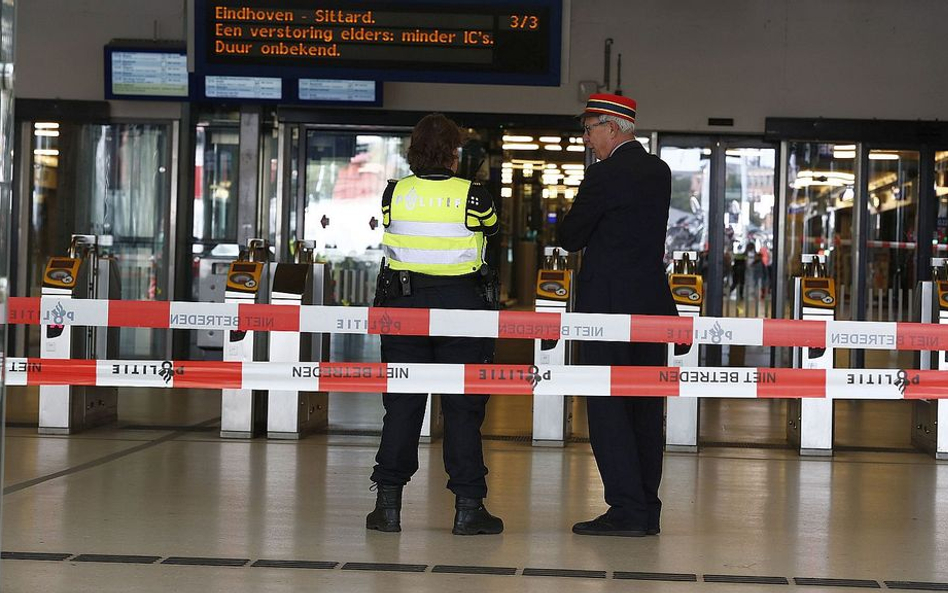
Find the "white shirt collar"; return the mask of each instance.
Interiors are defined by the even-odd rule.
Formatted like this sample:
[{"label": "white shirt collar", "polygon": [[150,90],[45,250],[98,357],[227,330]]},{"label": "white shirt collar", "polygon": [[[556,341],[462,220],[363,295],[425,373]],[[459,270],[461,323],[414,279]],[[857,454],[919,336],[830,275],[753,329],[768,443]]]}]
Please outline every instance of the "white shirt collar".
[{"label": "white shirt collar", "polygon": [[634,139],[630,139],[632,140],[627,140],[621,143],[614,147],[609,156],[611,157],[619,147],[620,147],[631,142],[635,142],[636,140]]}]

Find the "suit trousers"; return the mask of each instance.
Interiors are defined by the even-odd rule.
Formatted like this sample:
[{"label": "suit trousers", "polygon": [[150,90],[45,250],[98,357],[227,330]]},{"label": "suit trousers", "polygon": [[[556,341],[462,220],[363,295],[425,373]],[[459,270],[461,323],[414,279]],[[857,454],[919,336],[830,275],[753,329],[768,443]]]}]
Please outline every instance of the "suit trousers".
[{"label": "suit trousers", "polygon": [[[603,483],[605,501],[610,507],[608,514],[611,518],[646,528],[659,528],[662,503],[658,495],[662,472],[664,441],[664,397],[591,397],[586,400],[591,445]],[[581,364],[665,366],[666,348],[664,344],[587,342],[581,345]]]},{"label": "suit trousers", "polygon": [[[447,486],[457,497],[484,498],[487,494],[486,475],[488,471],[484,463],[480,430],[484,420],[488,395],[441,395],[441,405],[444,423],[443,460],[449,478]],[[418,447],[426,405],[425,394],[386,394],[382,397],[385,410],[381,442],[371,480],[382,484],[405,485],[419,468]],[[494,340],[489,338],[433,337],[382,335],[381,340],[382,362],[443,363],[464,364],[493,362]],[[380,306],[391,307],[463,309],[486,309],[487,305],[475,281],[465,278],[453,283],[428,287],[414,287],[410,296],[386,297]]]}]

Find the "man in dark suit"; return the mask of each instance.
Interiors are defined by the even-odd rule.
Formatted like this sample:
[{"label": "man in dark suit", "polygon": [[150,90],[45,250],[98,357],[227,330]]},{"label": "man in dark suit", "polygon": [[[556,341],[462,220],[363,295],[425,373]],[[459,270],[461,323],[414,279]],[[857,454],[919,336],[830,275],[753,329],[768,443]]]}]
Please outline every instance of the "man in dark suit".
[{"label": "man in dark suit", "polygon": [[[600,161],[588,167],[574,203],[558,229],[559,244],[569,251],[584,251],[577,279],[576,312],[596,313],[677,315],[663,266],[663,258],[671,188],[670,168],[659,158],[648,153],[634,136],[636,102],[627,97],[605,94],[591,95],[582,116],[585,143]],[[610,398],[589,397],[587,403],[590,440],[603,483],[608,512],[594,519],[575,524],[572,532],[579,534],[635,537],[659,534],[661,505],[658,495],[663,456],[663,398],[622,397]],[[580,364],[666,366],[667,345],[654,343],[582,342],[580,352]]]}]

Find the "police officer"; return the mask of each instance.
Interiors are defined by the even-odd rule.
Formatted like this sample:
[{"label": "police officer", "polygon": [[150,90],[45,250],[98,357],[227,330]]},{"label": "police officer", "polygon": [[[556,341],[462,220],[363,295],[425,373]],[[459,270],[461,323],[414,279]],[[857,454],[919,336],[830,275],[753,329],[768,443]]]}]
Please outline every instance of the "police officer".
[{"label": "police officer", "polygon": [[[492,306],[495,293],[484,259],[487,236],[498,231],[498,221],[490,195],[481,186],[456,176],[461,133],[457,125],[442,114],[430,114],[421,119],[413,130],[407,158],[413,175],[389,183],[382,198],[384,264],[379,276],[375,306],[392,307],[484,310]],[[489,395],[445,395],[440,398],[444,420],[443,458],[449,478],[447,486],[457,497],[453,533],[457,535],[497,534],[503,531],[503,521],[489,513],[482,502],[487,493],[480,429]],[[399,533],[402,489],[418,468],[418,444],[426,406],[424,394],[387,394],[382,394],[385,411],[381,442],[371,479],[377,492],[376,508],[366,518],[366,529]],[[381,335],[382,362],[443,363],[488,363],[493,361],[494,339],[482,338],[432,337]]]}]

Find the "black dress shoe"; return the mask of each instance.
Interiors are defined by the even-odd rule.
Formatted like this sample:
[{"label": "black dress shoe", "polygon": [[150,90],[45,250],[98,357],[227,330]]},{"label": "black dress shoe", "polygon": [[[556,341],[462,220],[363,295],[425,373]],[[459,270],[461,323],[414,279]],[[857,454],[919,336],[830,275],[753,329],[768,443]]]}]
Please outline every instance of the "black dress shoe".
[{"label": "black dress shoe", "polygon": [[491,515],[483,504],[482,499],[474,498],[456,497],[456,512],[452,534],[458,535],[500,534],[503,530],[503,521],[499,518]]},{"label": "black dress shoe", "polygon": [[384,532],[400,532],[400,513],[402,498],[402,486],[396,485],[375,484],[374,486],[377,490],[376,508],[366,516],[366,529]]},{"label": "black dress shoe", "polygon": [[627,522],[619,522],[609,518],[606,513],[590,521],[580,522],[575,524],[572,529],[573,533],[581,535],[600,536],[637,537],[643,537],[649,534],[648,530]]}]

